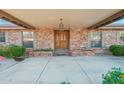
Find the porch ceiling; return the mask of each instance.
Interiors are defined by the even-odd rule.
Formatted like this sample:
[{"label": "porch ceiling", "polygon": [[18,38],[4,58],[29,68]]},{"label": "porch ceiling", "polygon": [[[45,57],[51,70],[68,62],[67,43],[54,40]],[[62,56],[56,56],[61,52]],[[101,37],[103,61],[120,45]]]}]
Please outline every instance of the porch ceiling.
[{"label": "porch ceiling", "polygon": [[60,17],[61,18],[63,18],[63,24],[64,22],[65,26],[74,27],[82,27],[86,28],[91,26],[108,17],[120,11],[120,9],[3,9],[3,11],[4,11],[23,21],[37,28],[39,28],[43,26],[58,27]]}]

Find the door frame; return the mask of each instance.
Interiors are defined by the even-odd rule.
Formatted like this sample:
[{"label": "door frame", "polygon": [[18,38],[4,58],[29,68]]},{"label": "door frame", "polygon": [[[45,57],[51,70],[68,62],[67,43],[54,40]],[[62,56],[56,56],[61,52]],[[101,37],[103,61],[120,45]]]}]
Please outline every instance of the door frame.
[{"label": "door frame", "polygon": [[[70,49],[70,30],[65,30],[63,31],[68,31],[68,45],[67,49]],[[58,30],[54,30],[54,49],[58,49],[56,47],[56,37],[55,34],[56,36],[56,31],[60,31]]]}]

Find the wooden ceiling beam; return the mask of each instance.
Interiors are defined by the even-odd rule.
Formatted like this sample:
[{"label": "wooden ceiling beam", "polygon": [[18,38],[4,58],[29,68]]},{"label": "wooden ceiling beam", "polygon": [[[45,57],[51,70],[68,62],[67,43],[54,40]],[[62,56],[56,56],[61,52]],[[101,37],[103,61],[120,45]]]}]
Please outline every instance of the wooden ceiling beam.
[{"label": "wooden ceiling beam", "polygon": [[105,19],[87,28],[90,29],[96,29],[100,27],[104,26],[111,23],[123,18],[124,18],[124,9],[120,11]]},{"label": "wooden ceiling beam", "polygon": [[0,10],[0,18],[4,19],[13,23],[22,27],[30,29],[35,29],[35,27],[30,25],[19,19],[7,13],[2,10]]}]

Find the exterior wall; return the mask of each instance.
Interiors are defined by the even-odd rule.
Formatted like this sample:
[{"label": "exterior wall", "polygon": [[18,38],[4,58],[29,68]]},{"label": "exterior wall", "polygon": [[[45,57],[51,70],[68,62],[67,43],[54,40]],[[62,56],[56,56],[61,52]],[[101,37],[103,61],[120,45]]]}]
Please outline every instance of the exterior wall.
[{"label": "exterior wall", "polygon": [[[116,44],[120,44],[119,36],[119,32],[124,31],[122,30],[92,30],[77,28],[71,28],[70,30],[69,49],[72,54],[77,55],[94,55],[96,53],[103,52],[102,50],[103,48],[107,48],[111,45]],[[34,33],[34,48],[36,49],[45,48],[49,48],[54,49],[54,30],[51,28],[43,27],[43,28],[35,30],[5,30],[6,34],[6,44],[13,44],[22,45],[22,31],[33,31]],[[82,50],[84,47],[90,49],[91,49],[90,46],[90,42],[91,38],[90,37],[90,32],[93,31],[101,31],[102,33],[102,48],[98,48],[92,49],[92,53],[91,51],[87,51],[87,52]],[[0,30],[1,31],[3,32],[3,30]],[[3,42],[2,44],[4,44]]]},{"label": "exterior wall", "polygon": [[101,31],[102,35],[101,37],[102,39],[102,48],[107,48],[112,45],[115,44],[121,44],[121,41],[119,39],[119,33],[123,30],[94,30],[80,29],[72,29],[70,32],[70,48],[71,50],[75,49],[79,49],[84,46],[85,47],[90,48],[91,45],[90,44],[91,39],[90,36],[90,32],[97,31]]},{"label": "exterior wall", "polygon": [[22,45],[22,36],[21,31],[14,31],[16,30],[6,31],[3,30],[1,31],[0,32],[5,32],[5,42],[4,43],[0,43],[1,44],[11,44]]},{"label": "exterior wall", "polygon": [[117,36],[119,32],[117,31],[102,31],[102,43],[103,47],[109,48],[108,47],[114,44],[118,44],[118,37]]},{"label": "exterior wall", "polygon": [[124,33],[124,31],[120,31],[117,33],[117,40],[118,44],[120,44],[124,45],[124,41],[120,39],[120,36],[122,32]]},{"label": "exterior wall", "polygon": [[82,47],[87,47],[88,45],[88,31],[86,30],[80,29],[76,28],[78,29],[74,28],[76,29],[71,29],[70,32],[70,50],[80,49]]},{"label": "exterior wall", "polygon": [[[50,28],[40,28],[42,29],[32,30],[4,30],[4,31],[6,35],[5,34],[6,38],[6,42],[4,43],[0,43],[3,44],[11,44],[22,45],[22,39],[23,41],[22,36],[22,32],[29,31],[33,31],[34,33],[34,49],[45,48],[50,48],[54,49],[54,31]],[[3,30],[0,31],[1,32],[3,32]]]},{"label": "exterior wall", "polygon": [[20,32],[10,32],[10,31],[6,33],[8,37],[7,42],[7,43],[11,44],[22,45],[22,33]]},{"label": "exterior wall", "polygon": [[[122,44],[120,43],[119,34],[122,30],[95,30],[79,29],[72,29],[70,32],[70,51],[71,55],[95,55],[97,53],[104,53],[106,52],[106,48],[110,48],[108,47],[114,44]],[[91,48],[91,44],[90,46],[91,42],[90,33],[94,31],[101,31],[102,35],[101,37],[102,41],[102,47],[100,48]],[[84,47],[86,48],[83,48]]]},{"label": "exterior wall", "polygon": [[42,48],[49,48],[54,49],[54,33],[53,29],[49,28],[42,28],[38,30],[36,30],[35,35],[36,39],[35,37],[36,43],[36,47],[34,48],[39,48],[37,49]]}]

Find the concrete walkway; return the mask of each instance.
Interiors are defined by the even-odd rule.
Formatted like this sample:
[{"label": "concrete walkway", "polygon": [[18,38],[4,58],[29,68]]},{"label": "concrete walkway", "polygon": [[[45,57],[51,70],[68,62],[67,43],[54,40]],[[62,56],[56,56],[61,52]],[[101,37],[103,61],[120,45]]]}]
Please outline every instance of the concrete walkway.
[{"label": "concrete walkway", "polygon": [[121,67],[124,72],[124,57],[105,56],[86,56],[80,57],[62,56],[58,56],[56,57],[38,57],[28,58],[26,59],[22,62],[15,62],[14,60],[10,59],[3,61],[0,62],[1,63],[0,68],[0,83],[21,84],[59,84],[62,82],[69,82],[72,84],[91,84],[102,83],[102,74],[106,73],[113,67]]}]

